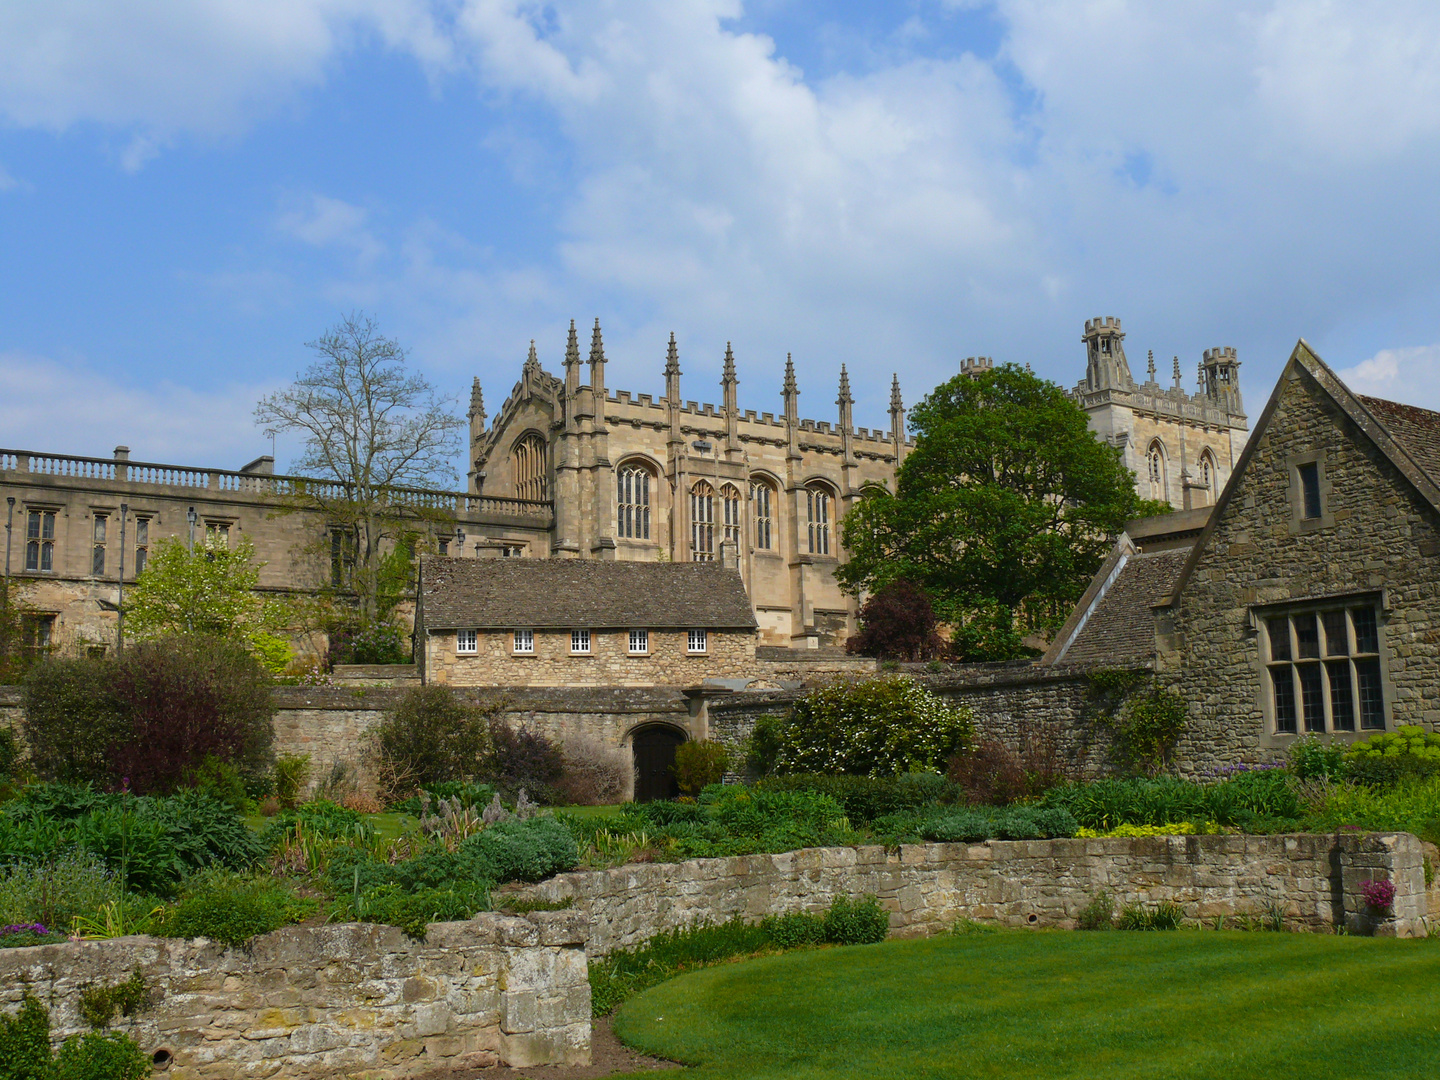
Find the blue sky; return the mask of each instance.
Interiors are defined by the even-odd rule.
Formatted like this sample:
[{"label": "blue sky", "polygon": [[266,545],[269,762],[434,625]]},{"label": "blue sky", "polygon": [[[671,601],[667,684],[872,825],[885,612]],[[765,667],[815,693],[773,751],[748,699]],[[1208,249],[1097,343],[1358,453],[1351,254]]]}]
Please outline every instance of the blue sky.
[{"label": "blue sky", "polygon": [[910,403],[977,353],[1023,363],[1069,386],[1083,374],[1082,321],[1097,314],[1121,315],[1136,374],[1153,348],[1163,377],[1178,353],[1189,385],[1204,347],[1236,346],[1249,413],[1257,415],[1295,338],[1303,336],[1358,389],[1440,409],[1440,7],[1426,3],[1300,0],[1215,3],[739,0],[528,3],[506,0],[134,0],[124,4],[0,0],[0,445],[105,455],[124,442],[138,459],[237,465],[269,448],[250,418],[255,399],[309,362],[303,345],[350,309],[367,309],[438,387],[463,399],[478,374],[492,412],[511,387],[532,336],[550,370],[558,370],[568,319],[604,325],[612,387],[659,394],[667,333],[680,339],[684,397],[714,401],[726,341],[734,342],[744,407],[776,410],[785,353],[796,357],[803,415],[831,418],[840,363],[850,368],[858,425],[885,426],[890,374],[898,371]]}]

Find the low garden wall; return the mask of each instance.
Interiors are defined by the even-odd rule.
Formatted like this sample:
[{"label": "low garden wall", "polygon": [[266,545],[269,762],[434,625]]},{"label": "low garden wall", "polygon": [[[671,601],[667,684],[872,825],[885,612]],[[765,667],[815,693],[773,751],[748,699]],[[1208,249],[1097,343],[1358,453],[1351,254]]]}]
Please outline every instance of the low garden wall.
[{"label": "low garden wall", "polygon": [[138,968],[146,986],[147,1002],[133,1018],[117,1017],[111,1027],[129,1034],[171,1077],[222,1079],[283,1076],[288,1080],[361,1073],[371,1080],[409,1076],[439,1068],[495,1065],[590,1064],[591,1004],[584,946],[589,924],[575,912],[560,911],[513,918],[487,913],[468,921],[432,924],[422,944],[393,927],[366,924],[290,927],[262,936],[243,952],[205,941],[136,937],[0,950],[0,1008],[13,1014],[27,987],[50,1008],[53,1038],[88,1030],[79,1008],[84,989],[123,983]]},{"label": "low garden wall", "polygon": [[[1399,834],[1238,836],[1234,835],[996,841],[974,844],[905,845],[893,853],[880,846],[810,849],[782,854],[695,860],[677,864],[635,864],[609,870],[563,874],[521,890],[520,896],[551,901],[570,899],[593,923],[587,949],[593,956],[636,945],[660,932],[694,923],[826,909],[836,896],[876,895],[890,914],[891,933],[909,936],[942,931],[961,918],[1014,926],[1073,927],[1078,914],[1102,890],[1117,904],[1174,902],[1192,919],[1265,915],[1278,907],[1288,924],[1302,928],[1423,937],[1427,912],[1421,843],[1414,835]],[[1382,916],[1366,911],[1361,881],[1391,880],[1397,889],[1391,912]]]}]

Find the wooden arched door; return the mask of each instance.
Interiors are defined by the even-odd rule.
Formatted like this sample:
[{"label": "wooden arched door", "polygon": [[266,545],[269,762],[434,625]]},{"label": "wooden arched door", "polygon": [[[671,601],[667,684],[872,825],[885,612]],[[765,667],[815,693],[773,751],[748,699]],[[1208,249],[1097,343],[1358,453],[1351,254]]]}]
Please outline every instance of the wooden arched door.
[{"label": "wooden arched door", "polygon": [[639,729],[632,736],[635,776],[634,801],[639,802],[673,799],[679,795],[678,785],[673,769],[677,748],[684,740],[683,734],[674,728],[657,725]]}]

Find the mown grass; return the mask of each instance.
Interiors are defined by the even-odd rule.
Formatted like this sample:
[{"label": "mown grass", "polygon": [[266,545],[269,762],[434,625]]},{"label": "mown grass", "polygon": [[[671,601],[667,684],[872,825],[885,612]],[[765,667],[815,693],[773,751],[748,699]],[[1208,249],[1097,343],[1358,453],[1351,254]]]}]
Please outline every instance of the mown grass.
[{"label": "mown grass", "polygon": [[1440,1045],[1440,1000],[1431,992],[1440,969],[1437,943],[1299,934],[1197,933],[1008,933],[960,935],[795,953],[705,969],[652,988],[620,1007],[614,1028],[627,1045],[695,1066],[697,1078],[862,1078],[866,1080],[987,1077],[1104,1080],[1205,1080],[1258,1077],[1320,1080],[1431,1075]]}]

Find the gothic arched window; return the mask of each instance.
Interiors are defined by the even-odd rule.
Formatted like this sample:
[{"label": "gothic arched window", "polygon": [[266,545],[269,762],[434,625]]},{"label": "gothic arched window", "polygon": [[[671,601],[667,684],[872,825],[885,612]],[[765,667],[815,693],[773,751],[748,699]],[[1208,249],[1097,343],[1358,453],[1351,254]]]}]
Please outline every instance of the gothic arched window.
[{"label": "gothic arched window", "polygon": [[1147,454],[1147,469],[1150,488],[1150,498],[1164,500],[1168,499],[1168,487],[1166,473],[1166,465],[1164,451],[1161,443],[1157,440],[1150,444]]},{"label": "gothic arched window", "polygon": [[651,498],[651,473],[644,467],[634,464],[622,466],[617,472],[617,531],[621,538],[648,540],[650,536]]},{"label": "gothic arched window", "polygon": [[773,506],[775,502],[774,489],[769,483],[763,480],[753,480],[751,486],[751,495],[755,524],[755,545],[757,549],[767,550],[773,548],[774,528]]},{"label": "gothic arched window", "polygon": [[742,535],[742,499],[740,491],[732,485],[727,484],[722,487],[720,494],[723,508],[723,539],[734,542],[738,553]]},{"label": "gothic arched window", "polygon": [[1213,493],[1216,473],[1215,462],[1210,452],[1207,448],[1202,454],[1200,460],[1200,477],[1203,487]]},{"label": "gothic arched window", "polygon": [[516,446],[513,453],[517,498],[541,501],[547,498],[546,444],[540,435],[532,433],[525,436]]},{"label": "gothic arched window", "polygon": [[828,488],[817,484],[806,488],[807,499],[809,551],[813,554],[829,555],[831,547],[831,527],[832,495]]},{"label": "gothic arched window", "polygon": [[707,482],[702,480],[691,488],[692,561],[713,561],[715,554],[715,493],[713,487]]}]

